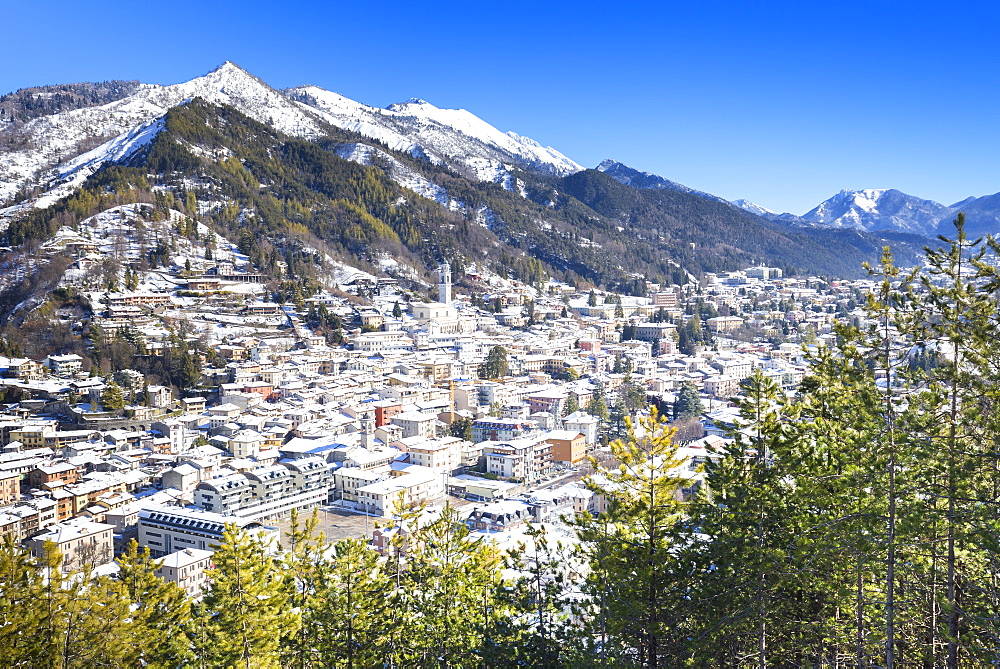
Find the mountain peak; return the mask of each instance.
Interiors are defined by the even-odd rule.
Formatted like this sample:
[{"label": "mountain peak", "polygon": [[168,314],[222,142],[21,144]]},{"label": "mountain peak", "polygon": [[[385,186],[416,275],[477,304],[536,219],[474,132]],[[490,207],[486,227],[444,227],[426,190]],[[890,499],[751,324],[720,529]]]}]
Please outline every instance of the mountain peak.
[{"label": "mountain peak", "polygon": [[285,91],[291,99],[315,109],[327,122],[378,140],[393,149],[412,153],[419,156],[434,156],[433,160],[449,160],[460,166],[459,171],[475,174],[477,179],[513,184],[509,169],[512,165],[562,176],[581,170],[580,166],[557,151],[543,146],[536,141],[513,133],[504,133],[466,110],[439,108],[418,97],[382,108],[371,107],[314,87],[299,87]]},{"label": "mountain peak", "polygon": [[716,201],[724,201],[723,199],[711,194],[696,190],[679,183],[667,179],[658,175],[638,170],[613,159],[604,159],[595,169],[609,175],[622,184],[641,189],[654,189],[667,190],[688,193]]},{"label": "mountain peak", "polygon": [[203,76],[193,79],[186,83],[191,84],[197,82],[216,82],[250,84],[250,82],[273,91],[270,86],[246,70],[235,63],[227,60],[220,65]]},{"label": "mountain peak", "polygon": [[[231,105],[245,114],[284,133],[301,138],[319,137],[325,132],[314,112],[298,105],[231,61],[226,61],[210,72],[185,82],[169,85],[144,84],[137,87],[131,94],[102,105],[87,106],[35,119],[18,130],[23,145],[30,147],[45,147],[44,151],[33,148],[4,153],[0,163],[0,202],[14,194],[36,174],[65,163],[54,172],[45,174],[46,181],[61,180],[69,173],[81,179],[107,161],[118,159],[120,145],[132,145],[135,136],[150,139],[143,127],[172,108],[198,96],[214,104]],[[86,154],[80,154],[76,149],[81,137],[89,136],[112,138]]]},{"label": "mountain peak", "polygon": [[775,212],[753,202],[745,199],[738,199],[731,202],[736,206],[749,212],[759,216],[764,216],[768,214],[774,214]]},{"label": "mountain peak", "polygon": [[401,103],[394,103],[387,106],[386,110],[397,112],[402,112],[418,110],[428,112],[439,110],[436,106],[420,98],[413,97]]},{"label": "mountain peak", "polygon": [[260,81],[256,77],[234,62],[227,60],[206,74],[205,77],[228,77],[237,76],[248,77]]},{"label": "mountain peak", "polygon": [[933,234],[939,220],[947,214],[947,208],[936,202],[915,197],[894,189],[844,189],[802,216],[807,220],[835,227],[858,228],[869,230],[896,230],[921,234]]},{"label": "mountain peak", "polygon": [[838,195],[846,197],[876,200],[894,189],[878,188],[871,188],[869,189],[842,189]]}]

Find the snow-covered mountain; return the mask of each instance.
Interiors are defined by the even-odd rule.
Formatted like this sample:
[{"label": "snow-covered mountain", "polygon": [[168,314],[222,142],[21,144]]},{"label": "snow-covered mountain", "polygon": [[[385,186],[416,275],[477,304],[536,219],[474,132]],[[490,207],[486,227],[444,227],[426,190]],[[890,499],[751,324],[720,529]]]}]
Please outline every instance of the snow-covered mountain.
[{"label": "snow-covered mountain", "polygon": [[[171,108],[199,96],[212,103],[230,105],[254,119],[293,136],[312,140],[325,134],[330,125],[345,128],[438,163],[444,163],[475,178],[503,183],[509,190],[515,188],[510,166],[560,175],[580,171],[581,167],[555,150],[513,133],[503,133],[465,110],[440,109],[417,99],[383,109],[373,108],[311,85],[280,92],[229,61],[206,75],[170,86],[142,84],[131,94],[110,103],[37,117],[4,134],[3,145],[17,148],[0,152],[0,206],[24,188],[40,187],[44,191],[61,184],[35,204],[46,205],[72,190],[107,161],[124,160],[151,140],[161,126],[158,120]],[[357,155],[370,154],[365,148]]]},{"label": "snow-covered mountain", "polygon": [[951,205],[947,216],[940,221],[937,232],[951,237],[955,232],[953,221],[960,211],[966,215],[966,232],[971,238],[988,234],[1000,235],[1000,192],[976,198],[970,197]]},{"label": "snow-covered mountain", "polygon": [[744,210],[759,216],[767,218],[768,216],[775,215],[775,212],[755,203],[745,199],[732,200],[732,203]]},{"label": "snow-covered mountain", "polygon": [[368,106],[315,86],[303,86],[283,91],[288,97],[314,110],[326,121],[338,127],[354,131],[384,143],[390,148],[444,163],[480,180],[504,183],[510,189],[509,165],[563,176],[579,171],[583,168],[551,147],[544,147],[535,141],[512,132],[502,132],[464,109],[441,109],[425,101],[415,98],[403,103],[394,104],[384,109]]},{"label": "snow-covered mountain", "polygon": [[723,199],[711,194],[696,190],[679,183],[671,181],[661,176],[647,172],[643,172],[611,159],[606,159],[599,164],[596,169],[605,173],[621,183],[635,188],[667,190],[689,193],[717,201],[724,201]]},{"label": "snow-covered mountain", "polygon": [[730,203],[748,212],[768,220],[792,226],[801,227],[814,227],[819,224],[789,213],[777,213],[751,201],[744,199],[738,199]]},{"label": "snow-covered mountain", "polygon": [[866,189],[862,190],[844,190],[817,206],[801,218],[833,227],[850,228],[859,228],[867,230],[894,230],[926,235],[935,233],[941,220],[948,217],[952,209],[931,200],[924,200],[893,189]]},{"label": "snow-covered mountain", "polygon": [[[71,192],[107,162],[126,161],[144,147],[164,128],[163,117],[169,109],[196,98],[231,106],[254,119],[284,133],[307,140],[321,138],[340,127],[371,139],[340,147],[338,155],[367,165],[374,161],[398,183],[457,211],[463,208],[434,178],[387,154],[381,145],[452,169],[476,180],[498,183],[509,190],[526,195],[525,184],[515,176],[515,169],[562,177],[582,171],[582,167],[558,151],[515,133],[501,131],[464,109],[442,109],[417,98],[383,108],[372,107],[312,85],[278,91],[229,61],[206,75],[172,86],[118,82],[104,91],[98,84],[71,85],[79,94],[70,107],[47,109],[0,126],[0,208],[21,192],[34,191],[33,196],[13,209],[0,209],[0,220],[26,207],[42,207]],[[970,232],[997,232],[1000,227],[1000,194],[965,200],[949,207],[889,189],[843,190],[802,217],[775,213],[746,200],[730,203],[760,217],[798,227],[828,226],[869,230],[891,230],[927,234],[951,231],[950,223],[959,209],[967,212]],[[633,188],[675,191],[724,202],[721,198],[608,159],[596,169]],[[20,101],[16,94],[5,103],[9,107]]]},{"label": "snow-covered mountain", "polygon": [[[143,126],[160,117],[170,108],[198,96],[214,103],[232,105],[251,117],[291,135],[308,138],[323,134],[322,124],[316,115],[285,97],[233,63],[227,62],[210,73],[183,83],[169,86],[142,84],[134,94],[105,105],[83,108],[33,119],[16,130],[16,136],[7,144],[17,144],[26,148],[0,153],[0,204],[25,186],[61,180],[70,176],[85,177],[106,161],[121,157],[120,150],[129,135],[137,135]],[[100,145],[88,153],[88,159],[65,164],[96,144]],[[143,138],[147,142],[154,134],[144,133]]]}]

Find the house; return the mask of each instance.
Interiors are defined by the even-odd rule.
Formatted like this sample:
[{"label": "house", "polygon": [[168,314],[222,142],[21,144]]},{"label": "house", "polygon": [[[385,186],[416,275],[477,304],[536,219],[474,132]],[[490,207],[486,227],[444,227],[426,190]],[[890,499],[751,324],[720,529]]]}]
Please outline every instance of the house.
[{"label": "house", "polygon": [[239,417],[243,410],[241,407],[231,403],[225,403],[220,405],[213,407],[208,410],[210,417],[210,425],[212,429],[217,429]]},{"label": "house", "polygon": [[242,430],[233,436],[230,440],[228,446],[230,451],[235,458],[243,459],[256,457],[260,452],[264,442],[264,436],[251,430]]},{"label": "house", "polygon": [[41,363],[32,359],[22,358],[15,358],[13,359],[7,359],[7,369],[6,376],[24,381],[38,380],[44,377],[44,368]]},{"label": "house", "polygon": [[187,289],[193,291],[211,291],[218,290],[220,283],[219,279],[215,278],[199,277],[190,278],[187,283]]},{"label": "house", "polygon": [[719,316],[706,319],[706,323],[709,329],[714,332],[719,332],[726,333],[734,331],[744,324],[744,319],[736,316]]},{"label": "house", "polygon": [[65,484],[75,483],[79,478],[79,473],[76,467],[66,462],[49,465],[38,466],[28,474],[28,483],[30,487],[37,488],[54,483]]},{"label": "house", "polygon": [[333,478],[334,484],[330,491],[330,502],[338,500],[354,503],[358,501],[358,489],[383,480],[390,478],[388,471],[376,470],[367,470],[354,467],[342,467],[334,471]]},{"label": "house", "polygon": [[485,505],[475,507],[467,519],[466,524],[470,530],[496,532],[509,530],[524,525],[528,522],[534,520],[531,508],[528,504],[517,500],[498,500]]},{"label": "house", "polygon": [[63,355],[49,355],[43,362],[53,373],[61,375],[74,373],[81,370],[82,366],[83,358],[76,354],[67,354]]},{"label": "house", "polygon": [[183,463],[175,467],[164,472],[161,477],[161,484],[164,489],[171,488],[184,492],[192,492],[201,480],[201,470],[187,463]]},{"label": "house", "polygon": [[186,548],[170,554],[162,558],[161,565],[154,574],[166,582],[173,582],[186,592],[189,597],[196,599],[200,597],[208,585],[209,578],[208,571],[213,565],[212,561],[213,551],[191,548]]},{"label": "house", "polygon": [[245,308],[245,313],[249,316],[277,316],[284,313],[280,304],[264,302],[256,302],[249,305]]},{"label": "house", "polygon": [[464,441],[456,437],[443,437],[437,439],[423,440],[407,446],[407,451],[410,456],[410,462],[417,465],[444,472],[452,472],[462,464],[462,453]]},{"label": "house", "polygon": [[577,464],[584,460],[586,453],[586,438],[582,433],[572,430],[552,430],[547,434],[546,439],[552,446],[552,460],[558,463],[570,465]]},{"label": "house", "polygon": [[374,403],[375,411],[375,426],[380,427],[391,422],[392,418],[402,412],[402,404],[394,400],[381,400]]},{"label": "house", "polygon": [[600,425],[600,420],[594,416],[582,411],[579,411],[564,417],[563,424],[566,430],[578,431],[584,435],[586,444],[591,445],[595,444],[597,440],[598,429]]},{"label": "house", "polygon": [[149,399],[149,406],[154,407],[167,407],[172,401],[172,394],[170,388],[160,385],[149,385],[146,389]]},{"label": "house", "polygon": [[200,413],[206,410],[206,399],[203,397],[189,397],[181,399],[181,405],[186,413]]},{"label": "house", "polygon": [[15,472],[7,470],[0,470],[0,504],[8,504],[17,501],[19,497],[20,481],[20,475]]},{"label": "house", "polygon": [[158,306],[165,305],[170,303],[170,295],[166,293],[122,292],[124,293],[109,293],[105,298],[105,302],[108,307],[145,305],[143,306]]},{"label": "house", "polygon": [[410,466],[403,470],[395,470],[390,478],[358,488],[358,507],[370,514],[389,516],[395,512],[398,504],[408,507],[430,500],[436,499],[443,494],[442,478],[440,474],[426,468],[417,466]]},{"label": "house", "polygon": [[524,481],[536,480],[541,474],[548,470],[552,463],[552,445],[541,436],[531,437],[489,444],[485,453],[487,465],[487,472],[508,479],[514,478]]},{"label": "house", "polygon": [[485,418],[474,422],[472,426],[473,441],[478,443],[485,440],[501,441],[519,438],[535,430],[536,426],[533,422],[517,419]]},{"label": "house", "polygon": [[46,546],[51,545],[60,552],[63,557],[61,567],[64,572],[70,572],[86,566],[95,567],[108,563],[113,559],[113,538],[114,526],[81,520],[53,525],[48,531],[34,537],[30,542],[31,554],[37,559],[42,559],[46,554]]},{"label": "house", "polygon": [[437,420],[436,415],[422,413],[418,411],[408,411],[410,412],[399,413],[392,417],[391,422],[396,425],[402,428],[404,438],[416,436],[431,437],[435,436],[435,427]]}]

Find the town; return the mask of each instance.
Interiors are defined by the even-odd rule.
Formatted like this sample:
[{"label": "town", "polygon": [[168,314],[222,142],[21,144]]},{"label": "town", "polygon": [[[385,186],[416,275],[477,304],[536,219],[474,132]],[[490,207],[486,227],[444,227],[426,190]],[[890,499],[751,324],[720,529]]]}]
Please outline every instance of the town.
[{"label": "town", "polygon": [[[197,596],[205,583],[204,570],[228,523],[277,539],[293,510],[323,509],[348,519],[349,532],[383,549],[399,506],[458,504],[469,529],[502,545],[516,542],[529,523],[558,523],[569,514],[600,513],[604,501],[583,484],[592,460],[607,457],[607,441],[623,435],[625,419],[654,406],[673,420],[692,485],[697,485],[698,464],[723,450],[738,413],[730,401],[756,369],[792,394],[807,371],[806,350],[830,343],[836,319],[864,319],[859,306],[873,282],[784,277],[778,268],[757,266],[668,287],[645,282],[642,297],[576,288],[553,281],[532,285],[466,267],[459,278],[445,261],[426,290],[402,289],[399,281],[339,265],[336,288],[277,302],[264,277],[234,245],[203,228],[198,243],[175,237],[172,261],[154,269],[139,260],[187,221],[176,210],[157,222],[144,205],[124,205],[60,232],[34,256],[37,263],[56,257],[70,262],[58,290],[87,297],[92,309],[88,334],[91,347],[128,342],[150,360],[180,346],[196,367],[186,387],[151,384],[140,370],[98,367],[79,353],[0,358],[6,400],[0,420],[0,534],[39,553],[52,544],[64,555],[63,569],[107,567],[132,539],[164,561],[160,573]],[[55,312],[74,329],[79,312]]]}]

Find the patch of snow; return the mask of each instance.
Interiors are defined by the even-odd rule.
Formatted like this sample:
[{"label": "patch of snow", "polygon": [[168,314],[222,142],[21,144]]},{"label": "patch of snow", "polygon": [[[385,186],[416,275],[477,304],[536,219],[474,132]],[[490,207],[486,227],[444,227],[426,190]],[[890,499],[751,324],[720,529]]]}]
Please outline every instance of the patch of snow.
[{"label": "patch of snow", "polygon": [[466,205],[458,200],[452,199],[444,188],[436,184],[381,149],[362,143],[344,144],[336,150],[336,154],[342,158],[361,164],[368,165],[377,164],[385,169],[388,175],[399,185],[415,192],[419,195],[432,200],[456,212],[466,212]]}]

